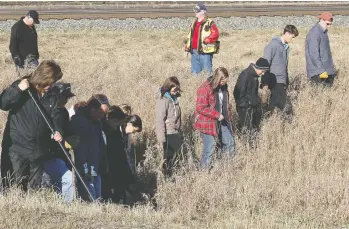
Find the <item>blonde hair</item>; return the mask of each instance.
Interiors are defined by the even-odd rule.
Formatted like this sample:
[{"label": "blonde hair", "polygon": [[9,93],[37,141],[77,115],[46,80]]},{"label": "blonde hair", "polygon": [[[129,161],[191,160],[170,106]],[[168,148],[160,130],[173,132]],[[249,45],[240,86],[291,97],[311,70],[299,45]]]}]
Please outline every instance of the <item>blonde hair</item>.
[{"label": "blonde hair", "polygon": [[210,84],[212,88],[213,91],[216,90],[219,85],[220,82],[223,76],[223,78],[228,78],[229,76],[227,69],[223,67],[220,67],[216,69],[213,74],[210,78]]}]

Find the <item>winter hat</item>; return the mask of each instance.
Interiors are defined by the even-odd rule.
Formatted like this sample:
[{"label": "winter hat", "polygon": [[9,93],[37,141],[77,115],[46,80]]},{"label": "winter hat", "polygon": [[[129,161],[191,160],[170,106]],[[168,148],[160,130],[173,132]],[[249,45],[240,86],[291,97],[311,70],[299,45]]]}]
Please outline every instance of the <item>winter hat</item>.
[{"label": "winter hat", "polygon": [[257,69],[262,70],[267,70],[265,71],[269,70],[269,65],[270,67],[268,60],[267,60],[264,58],[259,58],[255,64],[252,65]]}]

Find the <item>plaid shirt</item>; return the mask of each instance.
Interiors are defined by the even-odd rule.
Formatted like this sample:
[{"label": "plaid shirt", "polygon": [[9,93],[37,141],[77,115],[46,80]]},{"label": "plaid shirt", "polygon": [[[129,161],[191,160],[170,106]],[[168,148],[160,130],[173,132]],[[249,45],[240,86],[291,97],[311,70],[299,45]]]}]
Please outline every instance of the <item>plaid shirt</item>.
[{"label": "plaid shirt", "polygon": [[215,108],[216,104],[216,97],[212,90],[212,89],[207,79],[199,88],[197,91],[196,106],[196,110],[194,115],[195,121],[194,128],[202,133],[214,136],[217,136],[216,124],[220,114]]}]

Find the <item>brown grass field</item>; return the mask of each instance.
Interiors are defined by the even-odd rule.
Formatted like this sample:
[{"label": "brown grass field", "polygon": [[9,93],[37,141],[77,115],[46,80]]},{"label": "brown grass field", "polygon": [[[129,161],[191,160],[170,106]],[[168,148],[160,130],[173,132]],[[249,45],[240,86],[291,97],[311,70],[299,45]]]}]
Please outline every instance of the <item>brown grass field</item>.
[{"label": "brown grass field", "polygon": [[[295,114],[292,120],[284,121],[277,113],[264,122],[258,140],[256,149],[250,149],[237,139],[237,156],[230,162],[219,161],[210,173],[194,169],[190,160],[172,181],[165,181],[159,172],[160,152],[154,137],[155,93],[166,77],[174,75],[179,77],[184,91],[181,100],[184,123],[183,131],[188,152],[200,156],[201,147],[200,140],[192,130],[189,117],[194,111],[196,90],[205,77],[192,77],[190,73],[190,57],[183,53],[183,40],[187,31],[103,31],[39,31],[39,43],[41,59],[54,59],[62,65],[64,81],[71,82],[77,97],[70,101],[69,106],[80,100],[86,100],[94,93],[104,92],[113,104],[128,103],[133,107],[133,111],[144,119],[145,131],[138,137],[137,156],[142,162],[138,168],[139,177],[143,183],[140,187],[146,192],[157,187],[155,195],[157,206],[156,210],[148,203],[129,208],[118,205],[86,204],[77,201],[69,205],[63,203],[56,194],[42,190],[37,193],[24,194],[15,189],[5,196],[0,194],[0,228],[274,228],[349,228],[349,121],[348,64],[349,48],[347,44],[348,28],[330,28],[330,37],[336,67],[341,71],[332,89],[311,88],[306,82],[305,70],[304,41],[308,28],[301,28],[299,37],[291,44],[289,71],[291,79],[301,79],[302,87],[300,91],[290,91]],[[223,30],[221,37],[221,52],[213,57],[214,68],[224,65],[230,72],[229,86],[231,94],[239,72],[262,55],[264,47],[272,37],[280,33],[279,29],[259,29],[242,31]],[[3,89],[15,79],[15,68],[6,55],[8,51],[9,33],[0,33],[0,49],[3,54],[0,58],[1,77],[0,84]],[[6,112],[0,112],[1,136],[6,120]],[[233,113],[235,104],[232,98]]]}]

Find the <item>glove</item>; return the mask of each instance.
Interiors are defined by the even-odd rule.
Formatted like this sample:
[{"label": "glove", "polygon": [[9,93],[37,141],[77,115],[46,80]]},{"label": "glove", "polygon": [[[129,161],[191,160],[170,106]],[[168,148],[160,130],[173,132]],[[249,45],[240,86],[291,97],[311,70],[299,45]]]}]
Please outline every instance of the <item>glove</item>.
[{"label": "glove", "polygon": [[64,144],[65,148],[69,150],[72,149],[71,145],[67,142],[65,140]]},{"label": "glove", "polygon": [[324,72],[318,76],[322,79],[327,79],[328,77],[328,73],[326,72]]},{"label": "glove", "polygon": [[17,55],[13,58],[13,60],[15,64],[15,65],[20,66],[22,66],[22,62],[21,58]]}]

